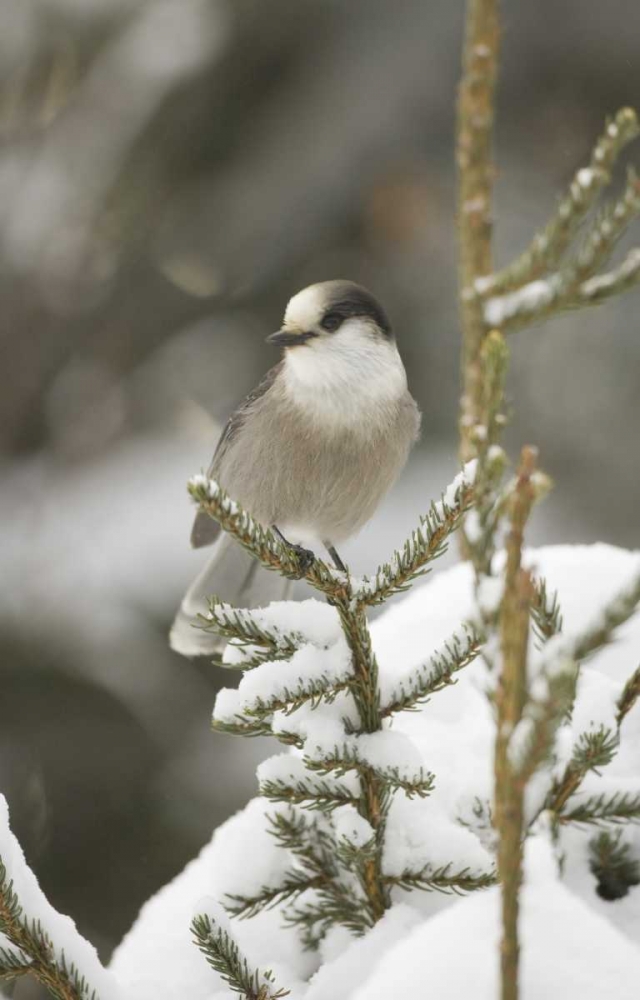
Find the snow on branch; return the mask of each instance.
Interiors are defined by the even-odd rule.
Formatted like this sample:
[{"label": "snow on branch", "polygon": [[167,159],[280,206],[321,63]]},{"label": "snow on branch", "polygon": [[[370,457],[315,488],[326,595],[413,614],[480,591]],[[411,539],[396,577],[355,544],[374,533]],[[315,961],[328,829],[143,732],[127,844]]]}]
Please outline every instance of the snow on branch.
[{"label": "snow on branch", "polygon": [[304,758],[304,764],[311,771],[342,776],[352,772],[362,775],[372,773],[380,784],[392,791],[401,790],[410,798],[414,796],[426,797],[434,787],[434,775],[424,770],[419,756],[410,740],[402,734],[384,730],[373,733],[347,737],[330,752]]},{"label": "snow on branch", "polygon": [[304,761],[299,757],[288,754],[282,754],[267,759],[259,765],[257,772],[260,794],[272,801],[295,805],[304,805],[311,810],[330,811],[346,804],[357,804],[359,799],[359,788],[357,782],[347,784],[331,778],[321,778],[309,773]]},{"label": "snow on branch", "polygon": [[268,626],[259,620],[259,614],[244,609],[240,609],[219,601],[216,597],[212,596],[209,600],[209,610],[206,615],[200,616],[200,623],[198,627],[233,641],[236,647],[259,647],[259,652],[251,648],[249,655],[243,656],[237,661],[223,660],[222,666],[234,668],[249,669],[265,662],[280,659],[290,659],[296,651],[304,645],[307,640],[300,632],[283,632],[276,625]]},{"label": "snow on branch", "polygon": [[213,720],[214,727],[219,729],[238,724],[250,727],[255,724],[268,726],[274,713],[279,712],[290,714],[304,705],[316,706],[321,702],[332,704],[340,692],[346,691],[356,684],[351,655],[343,636],[339,634],[337,640],[325,648],[319,648],[309,643],[296,650],[288,660],[273,657],[246,671],[237,689],[222,688],[218,693],[215,704]]},{"label": "snow on branch", "polygon": [[42,892],[34,875],[28,867],[21,849],[9,826],[9,815],[5,798],[0,796],[0,978],[12,978],[29,972],[59,1000],[118,1000],[120,994],[112,975],[103,968],[93,947],[81,937],[71,919],[58,913],[49,903]]},{"label": "snow on branch", "polygon": [[[630,169],[623,193],[617,200],[603,209],[591,224],[584,239],[572,258],[555,269],[554,253],[547,259],[548,265],[540,270],[531,257],[532,267],[523,269],[524,279],[514,284],[514,276],[500,294],[495,294],[500,282],[500,275],[476,282],[476,293],[483,298],[483,317],[487,329],[497,327],[506,333],[541,321],[564,310],[599,304],[604,299],[633,287],[640,279],[640,249],[632,249],[620,266],[607,274],[596,273],[609,259],[616,245],[630,224],[640,214],[640,183],[634,171]],[[580,170],[574,183],[579,189],[588,182],[588,191],[598,190],[593,182],[594,170]],[[635,114],[627,110],[621,113],[624,120],[632,118],[635,136],[638,130]]]},{"label": "snow on branch", "polygon": [[584,282],[577,291],[580,305],[597,305],[616,295],[628,291],[640,283],[640,248],[635,248],[628,253],[620,265],[609,272],[595,276]]},{"label": "snow on branch", "polygon": [[601,192],[611,179],[611,172],[621,152],[640,132],[635,111],[630,108],[622,108],[616,115],[613,121],[607,123],[593,150],[589,166],[578,170],[561,200],[553,216],[541,232],[535,235],[530,245],[523,253],[504,269],[479,281],[476,288],[484,296],[501,296],[515,289],[519,289],[556,268]]},{"label": "snow on branch", "polygon": [[393,691],[387,703],[381,710],[382,717],[388,717],[395,713],[412,709],[425,702],[435,693],[445,687],[456,683],[455,675],[476,659],[483,641],[482,634],[472,622],[463,626],[464,635],[456,633],[438,650],[432,656],[427,664],[417,668],[413,674]]}]

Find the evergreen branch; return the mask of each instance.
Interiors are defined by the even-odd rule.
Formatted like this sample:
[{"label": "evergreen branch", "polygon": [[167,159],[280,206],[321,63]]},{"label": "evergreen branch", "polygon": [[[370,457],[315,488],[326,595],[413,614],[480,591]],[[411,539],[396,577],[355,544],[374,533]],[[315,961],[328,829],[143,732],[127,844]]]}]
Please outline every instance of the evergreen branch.
[{"label": "evergreen branch", "polygon": [[467,805],[456,817],[458,823],[473,832],[483,846],[491,853],[495,853],[496,845],[496,833],[492,807],[490,800],[483,800],[476,796],[472,804]]},{"label": "evergreen branch", "polygon": [[[307,947],[316,947],[330,928],[336,925],[344,926],[358,935],[373,925],[374,919],[367,895],[365,882],[368,859],[358,858],[358,874],[364,893],[361,897],[354,889],[351,880],[345,885],[338,862],[340,852],[326,827],[314,820],[310,821],[304,814],[291,810],[286,814],[278,813],[269,818],[272,829],[272,833],[282,847],[292,852],[299,866],[309,877],[317,880],[315,885],[316,899],[302,904],[298,902],[284,910],[286,923],[297,925]],[[377,851],[377,845],[373,844],[370,850]]]},{"label": "evergreen branch", "polygon": [[317,877],[325,884],[329,884],[339,876],[339,870],[335,858],[335,845],[327,832],[315,819],[311,820],[302,811],[291,808],[286,815],[280,812],[267,817],[271,828],[270,832],[281,847],[291,852],[295,857],[299,866],[311,877]]},{"label": "evergreen branch", "polygon": [[541,697],[531,696],[525,707],[521,721],[510,736],[508,748],[509,758],[517,780],[526,784],[551,753],[555,734],[574,702],[578,670],[577,664],[570,659],[564,659],[556,668],[553,673],[541,674],[539,686],[546,693]]},{"label": "evergreen branch", "polygon": [[615,203],[607,207],[594,222],[574,260],[545,280],[533,281],[506,295],[487,299],[484,308],[485,321],[489,327],[499,323],[504,330],[511,331],[544,319],[564,310],[575,309],[584,305],[597,304],[604,299],[633,286],[640,278],[640,249],[633,250],[614,273],[607,275],[596,275],[597,269],[608,260],[615,246],[632,220],[640,213],[640,184],[635,174],[630,170],[624,193]]},{"label": "evergreen branch", "polygon": [[633,248],[626,256],[620,265],[609,272],[595,276],[582,283],[576,294],[576,299],[574,303],[569,303],[568,308],[579,306],[598,305],[612,297],[632,289],[640,282],[640,248]]},{"label": "evergreen branch", "polygon": [[374,925],[365,901],[359,901],[347,887],[343,887],[342,896],[327,896],[316,902],[294,903],[285,914],[285,923],[295,926],[300,930],[305,947],[315,950],[329,931],[336,926],[343,926],[357,936],[361,936]]},{"label": "evergreen branch", "polygon": [[323,562],[316,557],[308,567],[295,547],[286,545],[270,530],[262,526],[235,501],[231,499],[225,490],[216,482],[202,475],[196,475],[188,482],[188,491],[201,510],[217,521],[223,530],[234,537],[264,568],[278,572],[289,579],[296,580],[303,579],[316,589],[330,596],[342,594],[345,590],[345,577],[336,574]]},{"label": "evergreen branch", "polygon": [[560,814],[567,802],[576,792],[589,771],[596,771],[610,763],[614,756],[618,747],[618,734],[602,726],[598,731],[581,733],[561,780],[556,782],[548,796],[544,807],[556,815]]},{"label": "evergreen branch", "polygon": [[504,294],[533,281],[556,268],[604,187],[610,182],[612,169],[621,152],[640,133],[636,113],[631,108],[623,108],[617,113],[613,122],[608,122],[593,151],[589,167],[577,171],[566,193],[560,201],[554,215],[541,232],[535,235],[529,247],[507,267],[481,282],[477,291],[484,296]]},{"label": "evergreen branch", "polygon": [[366,605],[380,604],[392,595],[405,591],[413,580],[429,571],[429,564],[447,551],[449,537],[460,525],[466,511],[471,507],[474,497],[474,485],[463,478],[455,490],[451,504],[442,499],[440,503],[432,505],[430,511],[422,518],[420,526],[412,531],[401,551],[396,552],[391,563],[381,565],[372,580],[365,580],[362,586],[353,592],[354,599]]},{"label": "evergreen branch", "polygon": [[[10,944],[7,938],[0,933],[0,981],[5,980],[12,980],[33,971],[31,962],[28,958],[20,949],[16,948]],[[8,943],[3,945],[3,939]]]},{"label": "evergreen branch", "polygon": [[243,919],[248,919],[253,917],[264,910],[272,909],[279,904],[295,898],[310,889],[317,889],[322,887],[325,881],[324,876],[319,875],[314,877],[301,873],[290,871],[285,874],[282,882],[277,886],[263,886],[256,895],[230,894],[226,895],[225,909],[234,916]]},{"label": "evergreen branch", "polygon": [[568,269],[576,286],[580,285],[594,274],[609,258],[616,245],[624,234],[630,223],[640,213],[640,183],[633,169],[629,168],[626,185],[621,197],[614,202],[605,206],[588,232],[578,252],[576,259],[570,264]]},{"label": "evergreen branch", "polygon": [[260,783],[259,790],[261,795],[274,802],[279,802],[291,805],[304,805],[307,809],[328,812],[340,806],[347,804],[358,805],[359,797],[353,794],[347,786],[320,780],[312,781],[307,781],[300,779],[290,784],[280,779],[270,779]]},{"label": "evergreen branch", "polygon": [[271,828],[270,833],[284,849],[293,850],[298,850],[303,843],[303,836],[308,833],[310,829],[315,829],[315,824],[310,822],[307,817],[297,810],[292,809],[286,814],[278,812],[266,817]]},{"label": "evergreen branch", "polygon": [[276,627],[268,628],[258,623],[250,610],[237,608],[221,602],[214,596],[209,599],[209,610],[207,615],[200,615],[198,627],[234,641],[239,645],[257,646],[264,648],[264,653],[260,652],[238,664],[221,664],[226,668],[250,669],[268,660],[281,659],[289,659],[307,640],[299,633],[283,633]]},{"label": "evergreen branch", "polygon": [[[234,896],[228,907],[239,916],[250,916],[283,901],[289,904],[283,914],[286,923],[298,926],[307,947],[315,947],[331,927],[340,924],[359,934],[372,925],[373,921],[366,897],[354,893],[353,886],[342,881],[336,846],[326,829],[297,810],[291,809],[285,814],[279,812],[268,818],[272,833],[280,846],[293,854],[298,867],[286,875],[283,883],[277,887],[265,887],[254,897]],[[317,899],[300,905],[296,900],[308,890],[313,890]]]},{"label": "evergreen branch", "polygon": [[283,734],[274,734],[269,719],[247,719],[241,716],[237,716],[235,720],[219,719],[214,718],[212,721],[212,729],[217,732],[246,737],[258,737],[276,735],[281,742],[289,743],[289,741],[283,738]]},{"label": "evergreen branch", "polygon": [[308,769],[317,772],[332,773],[339,777],[351,772],[356,772],[362,777],[368,774],[372,776],[383,786],[389,790],[402,790],[410,799],[414,796],[425,797],[434,789],[435,776],[421,767],[414,775],[402,774],[399,768],[395,766],[382,767],[372,765],[358,753],[357,744],[346,742],[339,747],[335,747],[333,753],[319,758],[304,757],[304,763]]},{"label": "evergreen branch", "polygon": [[430,696],[440,690],[457,682],[454,675],[474,661],[480,650],[484,638],[473,624],[464,625],[465,631],[464,638],[456,633],[445,643],[443,648],[433,654],[427,665],[419,666],[413,676],[394,690],[388,703],[381,710],[381,716],[385,718],[398,712],[413,709],[429,700]]},{"label": "evergreen branch", "polygon": [[[58,1000],[98,1000],[98,996],[73,963],[68,966],[63,953],[56,959],[53,941],[39,920],[28,919],[24,914],[19,900],[0,856],[0,930],[19,954],[28,960],[28,967],[24,967],[24,959],[18,959],[23,963],[21,972],[12,972],[11,957],[12,952],[4,948],[0,954],[0,961],[9,972],[2,971],[5,978],[18,974],[29,972]],[[20,967],[14,963],[13,967],[16,971]]]},{"label": "evergreen branch", "polygon": [[578,264],[552,275],[547,279],[535,281],[507,295],[487,300],[484,309],[485,323],[490,327],[498,324],[509,332],[543,320],[563,311],[572,310],[586,306],[595,305],[635,287],[640,281],[640,248],[633,248],[619,265],[608,273],[581,278],[582,267]]},{"label": "evergreen branch", "polygon": [[427,865],[416,872],[406,868],[400,874],[383,876],[385,884],[408,890],[436,891],[446,894],[462,894],[490,887],[497,883],[497,876],[495,872],[472,875],[468,867],[458,871],[451,871],[452,865],[448,864],[438,868]]},{"label": "evergreen branch", "polygon": [[531,616],[534,631],[540,642],[544,644],[555,635],[562,631],[562,616],[557,593],[556,591],[551,597],[548,595],[546,581],[542,578],[535,578],[533,582],[533,588],[531,602]]},{"label": "evergreen branch", "polygon": [[569,653],[575,660],[583,660],[605,646],[612,640],[615,630],[627,621],[634,613],[640,600],[640,571],[633,580],[607,604],[593,624],[577,636],[573,637],[566,648],[561,644],[561,651]]},{"label": "evergreen branch", "polygon": [[606,793],[590,796],[566,812],[559,814],[557,818],[560,823],[595,824],[603,823],[640,822],[640,792],[633,795],[626,793],[617,792],[610,795]]},{"label": "evergreen branch", "polygon": [[640,572],[636,577],[603,608],[596,620],[581,633],[568,637],[558,635],[548,642],[540,667],[540,676],[546,687],[546,693],[542,698],[532,699],[526,710],[519,732],[513,734],[511,738],[510,754],[519,760],[520,773],[531,775],[545,757],[556,729],[565,713],[570,710],[575,694],[578,664],[610,642],[616,629],[631,617],[640,601]]},{"label": "evergreen branch", "polygon": [[492,134],[500,32],[498,0],[468,0],[462,61],[463,69],[458,98],[456,155],[458,171],[457,213],[459,250],[459,296],[463,334],[463,350],[462,365],[463,385],[460,426],[462,460],[467,461],[477,454],[471,431],[481,422],[484,371],[481,358],[481,350],[486,333],[479,296],[468,292],[474,288],[477,279],[492,274],[492,193],[494,173],[492,158]]},{"label": "evergreen branch", "polygon": [[275,986],[270,972],[251,971],[246,960],[240,953],[238,946],[229,933],[206,914],[199,914],[193,920],[191,926],[195,944],[205,957],[209,964],[228,985],[231,990],[248,1000],[278,1000],[288,995],[289,991],[279,989]]},{"label": "evergreen branch", "polygon": [[625,717],[633,707],[640,694],[640,664],[626,683],[621,696],[618,702],[618,709],[617,720],[619,727]]},{"label": "evergreen branch", "polygon": [[608,901],[620,899],[628,894],[630,888],[640,884],[640,862],[632,857],[630,845],[622,841],[622,830],[613,833],[604,829],[589,842],[589,868],[598,881],[597,892],[600,897]]}]

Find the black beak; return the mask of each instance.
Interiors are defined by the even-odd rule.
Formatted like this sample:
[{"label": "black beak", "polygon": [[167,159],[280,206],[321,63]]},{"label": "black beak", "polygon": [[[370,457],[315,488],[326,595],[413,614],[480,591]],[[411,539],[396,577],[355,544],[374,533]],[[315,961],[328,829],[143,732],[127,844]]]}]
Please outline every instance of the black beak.
[{"label": "black beak", "polygon": [[311,339],[317,337],[316,333],[312,332],[296,331],[283,329],[270,335],[266,339],[267,343],[273,344],[277,346],[288,347],[300,345],[305,343]]}]

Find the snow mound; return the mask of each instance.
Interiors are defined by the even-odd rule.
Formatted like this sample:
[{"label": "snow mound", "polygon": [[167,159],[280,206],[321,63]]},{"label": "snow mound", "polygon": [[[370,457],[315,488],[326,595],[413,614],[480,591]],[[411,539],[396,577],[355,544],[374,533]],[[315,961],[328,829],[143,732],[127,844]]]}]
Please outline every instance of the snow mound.
[{"label": "snow mound", "polygon": [[[521,963],[520,978],[521,1000],[547,1000],[561,997],[565,1000],[634,1000],[640,971],[640,949],[587,907],[558,881],[542,856],[545,845],[538,841],[529,845],[526,868],[527,876],[521,898]],[[383,1000],[424,996],[447,1000],[495,1000],[499,992],[500,895],[497,887],[457,902],[446,911],[422,923],[396,944],[388,937],[384,956],[361,986],[349,994],[350,1000]],[[327,998],[336,995],[329,991],[321,995]]]}]

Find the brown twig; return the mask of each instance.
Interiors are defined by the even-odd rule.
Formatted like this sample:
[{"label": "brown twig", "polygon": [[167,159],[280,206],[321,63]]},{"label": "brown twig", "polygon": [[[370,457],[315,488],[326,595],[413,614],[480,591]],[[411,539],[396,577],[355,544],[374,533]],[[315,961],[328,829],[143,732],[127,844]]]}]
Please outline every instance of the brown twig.
[{"label": "brown twig", "polygon": [[535,489],[532,478],[535,471],[536,453],[533,448],[524,448],[511,504],[504,596],[500,616],[502,667],[496,698],[498,727],[495,758],[495,825],[499,834],[498,867],[502,888],[502,939],[501,946],[502,1000],[517,1000],[519,951],[518,936],[519,893],[522,876],[522,844],[524,820],[524,781],[512,766],[509,757],[509,742],[512,734],[521,719],[527,698],[526,673],[530,612],[533,589],[532,575],[521,567],[524,528],[535,500]]},{"label": "brown twig", "polygon": [[633,707],[635,703],[640,696],[640,666],[638,666],[626,683],[619,701],[617,719],[618,726],[620,726],[625,717]]},{"label": "brown twig", "polygon": [[465,462],[476,454],[471,437],[472,429],[480,420],[483,385],[483,374],[480,353],[485,331],[482,300],[473,291],[477,279],[489,275],[492,270],[492,191],[494,172],[491,147],[494,112],[493,102],[497,70],[500,32],[498,0],[468,0],[467,8],[462,77],[459,90],[457,125],[459,275],[460,303],[463,333],[462,371],[463,387],[461,414],[461,457]]}]

